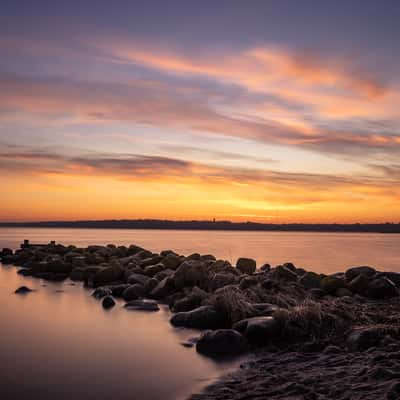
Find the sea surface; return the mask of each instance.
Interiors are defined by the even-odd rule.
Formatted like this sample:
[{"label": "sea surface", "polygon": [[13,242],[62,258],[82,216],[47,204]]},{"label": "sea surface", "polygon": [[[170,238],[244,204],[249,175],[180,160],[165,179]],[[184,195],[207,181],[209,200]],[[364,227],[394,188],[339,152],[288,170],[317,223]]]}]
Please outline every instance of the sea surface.
[{"label": "sea surface", "polygon": [[[109,311],[104,311],[99,302],[90,296],[91,291],[71,282],[51,283],[18,275],[14,266],[0,266],[0,358],[1,362],[0,375],[1,399],[49,399],[101,400],[105,399],[174,400],[182,399],[238,366],[240,360],[216,362],[198,355],[193,348],[184,348],[181,343],[199,334],[195,331],[173,328],[169,323],[170,312],[165,307],[156,313],[150,313],[124,310],[121,303]],[[339,271],[354,265],[371,265],[382,270],[400,271],[400,235],[371,234],[252,232],[135,230],[54,229],[30,228],[0,228],[0,247],[18,248],[23,239],[44,243],[54,239],[59,243],[85,246],[92,244],[137,244],[154,251],[170,249],[186,256],[194,252],[209,253],[234,263],[238,257],[254,257],[259,265],[267,262],[273,265],[290,261],[306,269],[329,273]],[[26,285],[36,290],[26,295],[15,295],[13,290],[22,285]]]}]

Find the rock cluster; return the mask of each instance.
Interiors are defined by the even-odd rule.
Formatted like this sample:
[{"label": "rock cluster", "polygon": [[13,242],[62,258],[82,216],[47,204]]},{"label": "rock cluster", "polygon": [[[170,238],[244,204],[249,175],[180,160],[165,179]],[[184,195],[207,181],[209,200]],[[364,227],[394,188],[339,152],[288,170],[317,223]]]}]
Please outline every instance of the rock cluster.
[{"label": "rock cluster", "polygon": [[[167,304],[174,313],[170,322],[175,326],[212,330],[203,334],[195,347],[203,354],[219,356],[237,354],[249,348],[274,344],[302,341],[312,338],[322,340],[336,335],[351,334],[351,328],[358,323],[375,323],[370,313],[363,312],[362,307],[399,297],[400,273],[380,272],[370,266],[358,266],[347,269],[345,273],[327,275],[309,272],[289,262],[272,268],[267,263],[257,270],[255,261],[249,258],[239,258],[235,266],[224,260],[218,260],[212,255],[193,254],[188,256],[182,256],[170,250],[154,253],[135,245],[127,246],[90,246],[83,248],[52,243],[44,246],[26,247],[14,252],[10,249],[3,249],[0,253],[1,262],[18,265],[20,274],[48,280],[65,280],[82,281],[86,286],[94,288],[93,296],[101,301],[105,309],[114,308],[117,299],[124,300],[126,309],[135,310],[158,311],[158,301]],[[355,336],[349,336],[350,347],[357,348]],[[355,314],[357,306],[361,311]]]}]

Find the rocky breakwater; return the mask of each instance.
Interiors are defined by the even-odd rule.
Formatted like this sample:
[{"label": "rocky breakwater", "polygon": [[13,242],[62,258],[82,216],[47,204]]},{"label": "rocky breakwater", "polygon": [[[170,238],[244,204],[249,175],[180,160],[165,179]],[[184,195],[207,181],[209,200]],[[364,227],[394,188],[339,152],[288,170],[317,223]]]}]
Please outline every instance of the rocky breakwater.
[{"label": "rocky breakwater", "polygon": [[[203,331],[195,342],[197,351],[210,357],[228,357],[251,351],[259,357],[257,361],[247,364],[234,378],[238,392],[244,388],[239,385],[254,373],[262,386],[284,386],[277,378],[275,385],[271,375],[274,364],[291,354],[288,369],[293,368],[293,375],[292,386],[272,394],[267,398],[280,398],[290,392],[296,398],[332,398],[328,388],[339,390],[323,382],[305,390],[306,383],[299,383],[298,370],[305,361],[301,354],[319,354],[312,361],[316,371],[322,371],[327,365],[326,360],[342,356],[347,360],[357,358],[363,362],[363,354],[371,354],[383,347],[396,351],[400,337],[400,273],[380,272],[369,266],[350,267],[343,273],[328,275],[311,272],[287,262],[272,269],[268,263],[257,269],[255,260],[240,257],[235,266],[224,260],[218,260],[212,255],[192,254],[184,257],[170,250],[154,253],[137,246],[91,246],[83,248],[53,244],[14,251],[5,248],[0,254],[2,262],[16,265],[20,274],[48,280],[64,280],[68,278],[94,288],[93,296],[101,301],[104,309],[113,309],[116,298],[123,299],[127,310],[158,311],[158,303],[167,304],[173,313],[171,323],[177,327],[195,328]],[[381,387],[383,395],[393,398],[400,389],[400,372],[397,361],[390,360],[394,368],[384,374],[387,384]],[[198,398],[223,398],[228,382],[224,381],[211,392],[206,392]],[[347,396],[352,384],[348,383],[342,392]],[[359,383],[358,393],[364,393],[361,380],[353,379]],[[363,379],[373,379],[367,370]],[[380,375],[371,367],[375,377]],[[390,358],[385,352],[382,359]],[[228,398],[236,398],[231,392]]]}]

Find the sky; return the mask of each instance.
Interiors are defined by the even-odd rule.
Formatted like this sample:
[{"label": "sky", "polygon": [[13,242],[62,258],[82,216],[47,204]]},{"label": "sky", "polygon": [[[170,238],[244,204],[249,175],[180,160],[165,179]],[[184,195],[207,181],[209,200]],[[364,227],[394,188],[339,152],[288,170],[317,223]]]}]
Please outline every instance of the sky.
[{"label": "sky", "polygon": [[342,223],[400,222],[400,2],[396,0],[280,1],[152,1],[39,1],[3,1],[0,14],[0,221],[17,221],[141,218],[193,219],[271,222]]}]

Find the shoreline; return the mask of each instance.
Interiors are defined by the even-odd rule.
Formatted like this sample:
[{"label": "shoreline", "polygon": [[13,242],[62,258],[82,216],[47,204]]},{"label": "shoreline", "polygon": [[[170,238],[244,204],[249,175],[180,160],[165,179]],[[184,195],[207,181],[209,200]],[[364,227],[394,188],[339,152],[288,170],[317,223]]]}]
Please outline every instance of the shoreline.
[{"label": "shoreline", "polygon": [[[309,272],[288,263],[273,268],[267,264],[257,267],[254,260],[240,257],[235,266],[210,254],[202,255],[195,253],[187,257],[175,253],[171,250],[153,253],[138,246],[91,246],[80,248],[53,243],[37,245],[26,243],[18,250],[4,249],[0,253],[2,263],[17,265],[19,274],[52,281],[72,280],[84,282],[85,286],[93,289],[92,295],[106,308],[111,310],[115,304],[114,298],[123,298],[127,309],[157,312],[159,303],[167,304],[173,313],[170,323],[177,327],[192,328],[202,331],[199,338],[185,344],[206,357],[219,358],[247,355],[251,358],[239,370],[222,378],[199,394],[194,394],[190,399],[203,400],[261,398],[267,394],[272,399],[296,398],[313,399],[345,398],[355,391],[364,399],[388,398],[396,399],[400,392],[400,273],[377,271],[371,267],[364,266],[351,268],[342,273],[327,275]],[[329,380],[320,377],[322,371],[344,389],[331,394]],[[347,373],[347,378],[336,369],[339,363]],[[29,293],[29,288],[21,287],[15,293]],[[257,382],[253,388],[248,382]],[[301,374],[302,369],[310,372]]]}]

